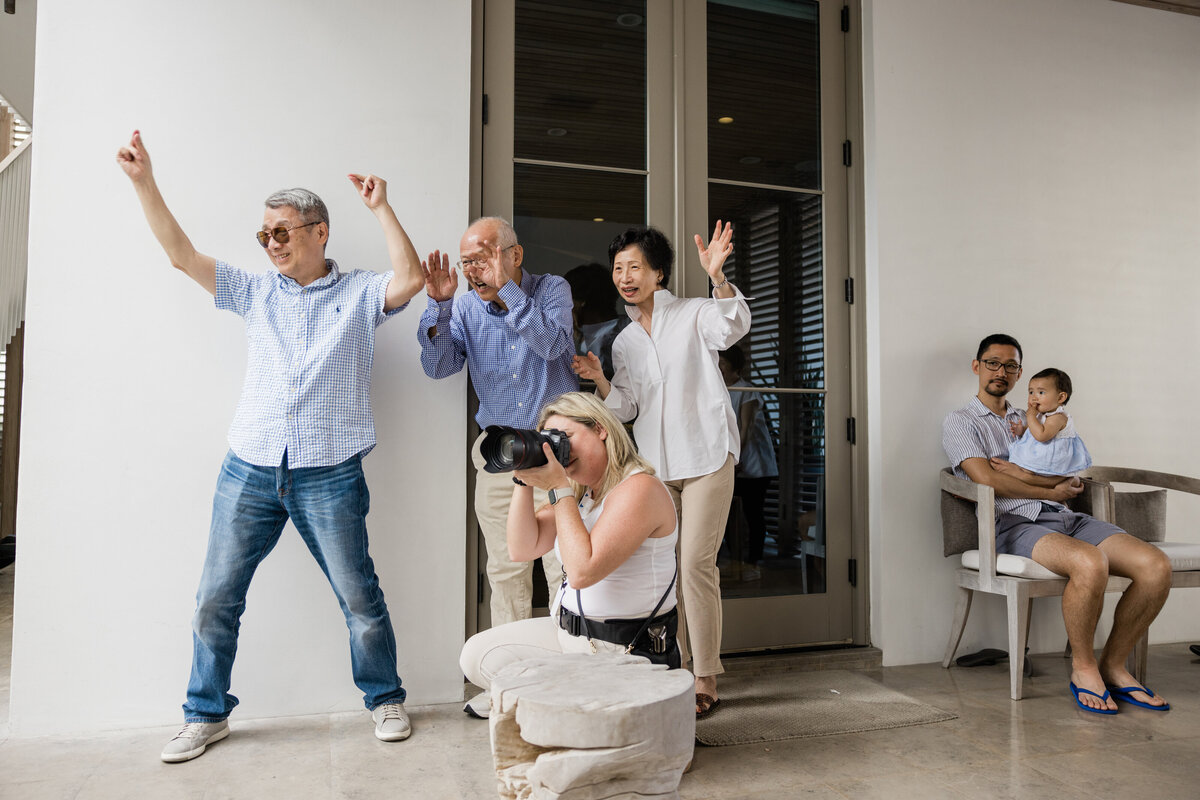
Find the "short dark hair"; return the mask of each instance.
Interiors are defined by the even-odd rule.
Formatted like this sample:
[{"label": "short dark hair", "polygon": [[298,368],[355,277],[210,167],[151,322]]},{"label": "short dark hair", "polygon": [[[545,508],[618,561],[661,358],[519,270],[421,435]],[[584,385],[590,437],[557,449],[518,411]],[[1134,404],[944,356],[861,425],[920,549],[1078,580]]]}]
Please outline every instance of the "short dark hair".
[{"label": "short dark hair", "polygon": [[652,227],[637,227],[628,229],[614,238],[609,246],[610,270],[614,264],[617,254],[629,246],[638,246],[641,250],[652,269],[662,270],[662,278],[660,285],[665,286],[669,279],[674,257],[673,250],[669,241],[664,234]]},{"label": "short dark hair", "polygon": [[1071,379],[1068,374],[1063,371],[1056,368],[1046,368],[1033,375],[1030,380],[1036,379],[1049,378],[1053,379],[1057,391],[1065,393],[1067,397],[1063,404],[1064,406],[1069,400],[1073,391]]},{"label": "short dark hair", "polygon": [[740,373],[745,363],[745,355],[739,344],[735,344],[725,350],[719,351],[719,357],[728,361],[734,372]]},{"label": "short dark hair", "polygon": [[984,338],[980,343],[977,351],[976,360],[980,360],[982,356],[988,348],[994,345],[1004,345],[1014,347],[1018,352],[1018,357],[1023,360],[1023,354],[1022,349],[1018,341],[1013,337],[1009,335],[1000,333],[995,333]]}]

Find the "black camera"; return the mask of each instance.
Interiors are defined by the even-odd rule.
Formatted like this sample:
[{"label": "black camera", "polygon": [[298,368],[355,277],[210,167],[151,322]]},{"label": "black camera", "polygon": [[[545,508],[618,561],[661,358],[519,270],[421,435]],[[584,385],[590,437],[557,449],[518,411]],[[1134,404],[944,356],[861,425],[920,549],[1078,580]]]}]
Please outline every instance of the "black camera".
[{"label": "black camera", "polygon": [[550,443],[555,457],[565,468],[568,463],[570,451],[569,439],[564,432],[554,429],[540,431],[493,425],[486,428],[486,434],[481,444],[481,453],[485,461],[484,470],[490,473],[499,473],[536,467],[548,463],[542,448],[544,442]]}]

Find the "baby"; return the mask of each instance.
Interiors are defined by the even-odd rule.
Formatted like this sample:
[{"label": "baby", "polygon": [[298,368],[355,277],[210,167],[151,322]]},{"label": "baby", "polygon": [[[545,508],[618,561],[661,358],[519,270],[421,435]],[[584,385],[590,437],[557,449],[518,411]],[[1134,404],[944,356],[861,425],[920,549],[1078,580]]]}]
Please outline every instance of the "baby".
[{"label": "baby", "polygon": [[1064,371],[1048,367],[1030,378],[1028,389],[1028,409],[1025,423],[1011,423],[1013,436],[1021,437],[1010,446],[1009,459],[1013,464],[1040,475],[1059,476],[1072,475],[1089,467],[1093,461],[1084,443],[1077,435],[1071,418],[1064,408],[1073,392],[1070,378]]}]

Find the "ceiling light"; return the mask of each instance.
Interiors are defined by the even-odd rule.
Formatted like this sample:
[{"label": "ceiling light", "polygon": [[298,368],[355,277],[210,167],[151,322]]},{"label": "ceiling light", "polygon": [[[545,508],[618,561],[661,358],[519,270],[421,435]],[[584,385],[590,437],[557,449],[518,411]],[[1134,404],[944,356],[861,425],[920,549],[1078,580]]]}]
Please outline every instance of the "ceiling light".
[{"label": "ceiling light", "polygon": [[593,222],[601,222],[605,221],[604,218],[600,217],[595,217],[594,219],[593,217]]},{"label": "ceiling light", "polygon": [[727,116],[723,116],[718,119],[719,124],[730,124],[735,120],[731,117]]},{"label": "ceiling light", "polygon": [[624,13],[619,15],[616,19],[617,24],[621,26],[630,28],[640,26],[643,21],[643,17],[634,13]]},{"label": "ceiling light", "polygon": [[566,136],[568,132],[565,128],[555,127],[556,128],[551,128],[546,131],[547,135],[554,137],[559,137]]}]

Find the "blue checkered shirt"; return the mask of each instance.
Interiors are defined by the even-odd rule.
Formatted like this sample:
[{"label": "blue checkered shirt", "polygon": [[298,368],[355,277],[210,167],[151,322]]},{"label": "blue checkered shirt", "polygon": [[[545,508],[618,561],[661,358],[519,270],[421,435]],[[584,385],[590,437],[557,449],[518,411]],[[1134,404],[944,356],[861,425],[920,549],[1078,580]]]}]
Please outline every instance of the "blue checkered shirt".
[{"label": "blue checkered shirt", "polygon": [[[520,287],[510,281],[497,292],[507,309],[481,299],[474,290],[439,303],[431,298],[418,328],[422,366],[427,375],[438,380],[458,372],[466,362],[480,404],[476,419],[481,428],[494,424],[525,428],[535,427],[539,411],[545,403],[563,393],[578,390],[578,380],[570,365],[574,354],[571,288],[564,278],[554,275],[534,275],[523,271]],[[437,331],[432,340],[427,334],[436,324]]]},{"label": "blue checkered shirt", "polygon": [[392,274],[358,270],[342,274],[333,259],[327,259],[328,274],[304,287],[277,272],[252,274],[217,261],[215,307],[239,314],[245,319],[248,353],[244,387],[228,437],[231,449],[240,459],[259,466],[280,466],[285,450],[290,469],[336,465],[359,453],[367,454],[376,442],[369,395],[376,327],[404,307],[384,313],[385,293]]}]

